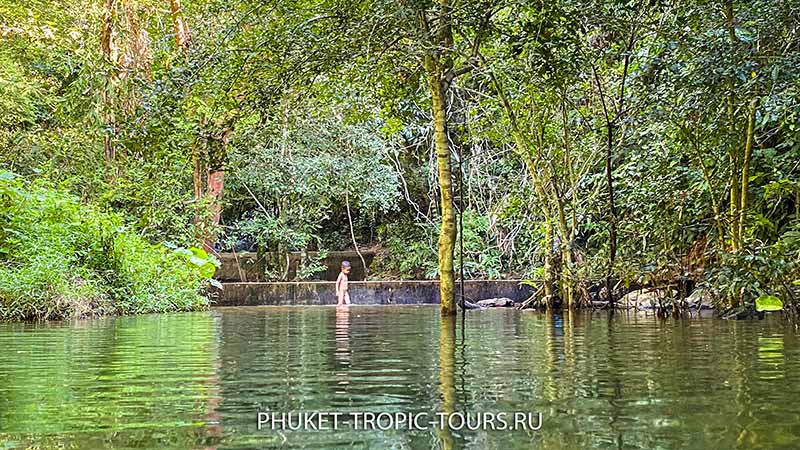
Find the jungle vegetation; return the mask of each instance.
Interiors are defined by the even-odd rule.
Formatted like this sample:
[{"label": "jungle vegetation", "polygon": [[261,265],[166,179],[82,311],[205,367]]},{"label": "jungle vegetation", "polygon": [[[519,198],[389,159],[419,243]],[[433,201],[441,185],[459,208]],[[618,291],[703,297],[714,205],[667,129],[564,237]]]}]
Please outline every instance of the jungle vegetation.
[{"label": "jungle vegetation", "polygon": [[[525,1],[505,0],[296,0],[290,1],[182,0],[0,0],[0,164],[19,189],[50,189],[73,210],[112,215],[130,240],[218,251],[247,248],[275,252],[371,248],[379,252],[372,278],[440,278],[443,314],[455,313],[460,266],[466,278],[524,278],[540,287],[540,300],[547,307],[579,307],[603,300],[611,304],[632,286],[677,286],[683,292],[702,286],[724,308],[749,308],[758,297],[772,296],[794,306],[800,285],[800,5],[797,0],[707,0],[692,2],[652,0]],[[0,298],[4,305],[47,280],[37,273],[8,282],[20,269],[50,271],[23,258],[72,257],[100,244],[82,238],[49,250],[23,239],[8,251],[9,231],[4,229],[0,260]],[[21,202],[12,213],[4,183],[1,223],[42,205]],[[51,283],[62,293],[80,294],[84,288],[67,289],[63,277]]]}]

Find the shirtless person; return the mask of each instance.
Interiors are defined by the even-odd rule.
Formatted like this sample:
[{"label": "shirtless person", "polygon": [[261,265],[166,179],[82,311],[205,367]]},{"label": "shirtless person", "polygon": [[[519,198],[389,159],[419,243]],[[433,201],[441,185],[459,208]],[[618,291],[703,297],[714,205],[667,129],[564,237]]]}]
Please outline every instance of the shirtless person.
[{"label": "shirtless person", "polygon": [[350,261],[343,261],[341,265],[341,271],[337,279],[336,284],[337,302],[337,306],[350,304],[350,299],[348,291],[348,275],[351,269]]}]

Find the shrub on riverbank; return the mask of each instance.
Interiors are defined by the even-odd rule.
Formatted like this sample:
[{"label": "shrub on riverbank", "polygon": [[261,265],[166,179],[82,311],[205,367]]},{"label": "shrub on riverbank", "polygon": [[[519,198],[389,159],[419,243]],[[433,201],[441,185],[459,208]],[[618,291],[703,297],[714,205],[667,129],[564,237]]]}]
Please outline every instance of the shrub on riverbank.
[{"label": "shrub on riverbank", "polygon": [[152,245],[133,231],[124,227],[118,217],[84,204],[76,197],[57,189],[37,183],[27,182],[9,172],[0,171],[0,320],[20,320],[53,319],[104,314],[125,314],[193,310],[207,306],[208,300],[200,293],[211,277],[207,268],[183,254],[161,245]]}]

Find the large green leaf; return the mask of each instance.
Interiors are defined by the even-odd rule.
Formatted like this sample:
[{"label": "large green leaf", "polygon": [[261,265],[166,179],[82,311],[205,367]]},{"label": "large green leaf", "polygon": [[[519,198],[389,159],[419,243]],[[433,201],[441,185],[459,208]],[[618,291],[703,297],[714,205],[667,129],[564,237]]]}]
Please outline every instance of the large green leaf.
[{"label": "large green leaf", "polygon": [[187,248],[178,248],[173,251],[185,258],[189,264],[197,268],[203,278],[212,278],[218,266],[219,267],[220,263],[213,255],[209,255],[203,248],[194,247]]},{"label": "large green leaf", "polygon": [[209,257],[207,253],[204,249],[196,247],[190,247],[188,250],[196,257],[203,260],[208,260]]},{"label": "large green leaf", "polygon": [[199,267],[201,275],[205,278],[212,278],[216,270],[216,266],[210,261],[209,261],[204,264],[200,266]]},{"label": "large green leaf", "polygon": [[778,311],[783,309],[783,304],[781,300],[777,297],[772,295],[768,295],[764,294],[766,295],[762,295],[756,299],[756,311]]}]

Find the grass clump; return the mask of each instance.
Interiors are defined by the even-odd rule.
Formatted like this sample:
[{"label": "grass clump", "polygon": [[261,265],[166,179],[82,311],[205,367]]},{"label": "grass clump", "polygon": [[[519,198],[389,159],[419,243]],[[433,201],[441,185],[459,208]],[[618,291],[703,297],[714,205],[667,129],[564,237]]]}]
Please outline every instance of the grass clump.
[{"label": "grass clump", "polygon": [[0,170],[0,321],[54,319],[110,314],[127,314],[195,310],[209,305],[202,291],[212,280],[213,271],[208,268],[217,262],[200,250],[170,249],[163,245],[154,245],[124,226],[118,217],[82,203],[77,197],[41,183],[26,181],[12,173]]}]

